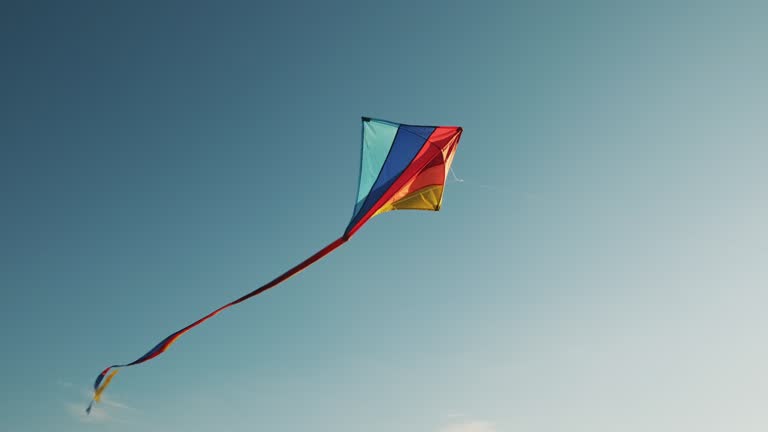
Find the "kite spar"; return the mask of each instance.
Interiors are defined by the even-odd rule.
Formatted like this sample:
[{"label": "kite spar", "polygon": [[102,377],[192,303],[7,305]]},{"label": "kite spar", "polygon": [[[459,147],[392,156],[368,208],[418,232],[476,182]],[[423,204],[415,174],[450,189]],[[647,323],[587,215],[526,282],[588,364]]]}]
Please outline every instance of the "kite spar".
[{"label": "kite spar", "polygon": [[329,244],[305,260],[269,282],[233,301],[224,305],[185,327],[169,335],[148,352],[133,362],[109,366],[100,373],[94,383],[94,395],[85,412],[89,413],[120,368],[136,365],[151,360],[164,352],[185,333],[226,309],[249,299],[285,281],[321,259],[346,242],[372,217],[388,211],[409,209],[438,211],[441,206],[444,187],[456,149],[462,133],[462,128],[453,126],[419,126],[400,124],[382,120],[362,117],[363,131],[360,176],[356,203],[352,218],[342,236]]}]

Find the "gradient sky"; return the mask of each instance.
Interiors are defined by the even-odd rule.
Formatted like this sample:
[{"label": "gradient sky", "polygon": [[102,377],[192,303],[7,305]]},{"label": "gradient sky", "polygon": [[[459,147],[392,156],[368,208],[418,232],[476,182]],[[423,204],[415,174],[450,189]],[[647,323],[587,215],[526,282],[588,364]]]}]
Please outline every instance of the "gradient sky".
[{"label": "gradient sky", "polygon": [[[0,431],[167,431],[502,432],[765,431],[768,427],[768,315],[763,311],[768,301],[768,169],[768,58],[765,2],[504,2],[186,2],[4,2],[0,7],[0,285],[5,299],[0,305]],[[374,218],[351,242],[289,282],[206,323],[188,334],[157,360],[120,372],[92,418],[83,417],[93,379],[106,365],[134,360],[171,332],[268,280],[339,236],[351,215],[357,185],[362,115],[409,123],[460,125],[465,129],[453,168],[466,181],[449,183],[441,213],[397,212]]]}]

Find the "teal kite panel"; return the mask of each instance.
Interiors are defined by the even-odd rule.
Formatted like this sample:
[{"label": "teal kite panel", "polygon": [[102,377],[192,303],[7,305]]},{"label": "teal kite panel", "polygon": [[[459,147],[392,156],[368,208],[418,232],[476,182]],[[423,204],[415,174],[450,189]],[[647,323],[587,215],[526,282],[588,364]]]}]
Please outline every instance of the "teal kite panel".
[{"label": "teal kite panel", "polygon": [[371,119],[363,119],[363,137],[361,166],[357,200],[353,214],[357,214],[377,179],[391,148],[399,125],[388,122]]}]

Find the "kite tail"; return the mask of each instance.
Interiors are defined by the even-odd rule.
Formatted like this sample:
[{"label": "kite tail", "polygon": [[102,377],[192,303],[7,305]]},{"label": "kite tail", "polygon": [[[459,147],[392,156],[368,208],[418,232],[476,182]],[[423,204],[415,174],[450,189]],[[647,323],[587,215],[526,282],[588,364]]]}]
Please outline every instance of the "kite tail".
[{"label": "kite tail", "polygon": [[[168,336],[140,358],[130,363],[110,366],[105,369],[99,374],[94,383],[94,395],[86,410],[89,415],[94,405],[99,402],[102,394],[112,380],[119,368],[131,366],[151,360],[164,352],[179,338],[188,331],[224,310],[230,307],[245,301],[274,287],[302,271],[328,254],[346,242],[351,236],[344,235],[303,261],[266,284],[219,308],[189,325]],[[113,371],[107,375],[111,369]]]}]

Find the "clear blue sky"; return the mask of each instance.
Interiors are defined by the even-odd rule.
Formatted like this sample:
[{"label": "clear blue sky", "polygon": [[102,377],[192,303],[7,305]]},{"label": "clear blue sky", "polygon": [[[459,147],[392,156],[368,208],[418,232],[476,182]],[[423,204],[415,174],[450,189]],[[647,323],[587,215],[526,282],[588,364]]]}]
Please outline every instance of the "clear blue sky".
[{"label": "clear blue sky", "polygon": [[[497,432],[766,431],[768,380],[767,260],[768,60],[765,2],[454,2],[132,2],[8,2],[0,5],[0,287],[5,297],[0,306],[0,431],[174,431]],[[357,188],[361,115],[412,123],[461,125],[465,130],[453,168],[466,182],[448,184],[442,212],[394,212],[375,218],[348,244],[295,279],[194,329],[156,361],[121,371],[91,419],[82,417],[94,376],[106,365],[134,360],[172,331],[268,280],[339,236],[350,218]]]}]

